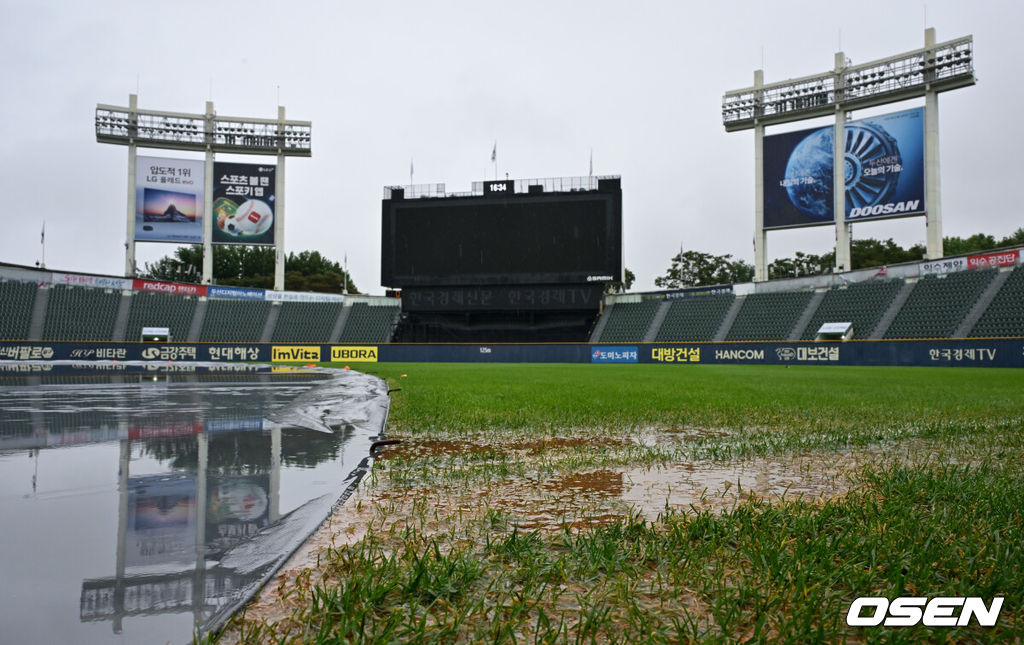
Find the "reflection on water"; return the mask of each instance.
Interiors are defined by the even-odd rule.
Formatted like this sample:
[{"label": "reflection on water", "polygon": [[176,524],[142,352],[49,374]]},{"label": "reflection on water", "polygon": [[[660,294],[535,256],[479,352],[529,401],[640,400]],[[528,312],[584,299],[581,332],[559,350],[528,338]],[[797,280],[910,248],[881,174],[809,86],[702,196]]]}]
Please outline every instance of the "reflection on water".
[{"label": "reflection on water", "polygon": [[5,600],[0,616],[8,642],[183,642],[225,620],[314,529],[365,468],[370,443],[381,434],[387,413],[387,387],[381,380],[357,373],[319,370],[299,373],[242,375],[198,374],[38,374],[0,378],[0,553],[0,592]]}]

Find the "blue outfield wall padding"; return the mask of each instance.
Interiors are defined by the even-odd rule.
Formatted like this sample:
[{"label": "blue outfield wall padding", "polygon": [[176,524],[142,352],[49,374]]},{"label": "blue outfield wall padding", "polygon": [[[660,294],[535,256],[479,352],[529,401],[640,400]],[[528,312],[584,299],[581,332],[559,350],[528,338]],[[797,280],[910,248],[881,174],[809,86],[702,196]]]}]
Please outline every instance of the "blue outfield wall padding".
[{"label": "blue outfield wall padding", "polygon": [[332,362],[350,364],[355,367],[363,363],[383,362],[604,363],[836,365],[897,366],[1024,367],[1024,338],[1004,339],[944,339],[895,341],[679,343],[595,344],[320,344],[298,343],[193,343],[0,341],[0,372],[17,370],[6,365],[13,361],[105,361],[119,363],[135,361],[234,363],[305,363]]}]

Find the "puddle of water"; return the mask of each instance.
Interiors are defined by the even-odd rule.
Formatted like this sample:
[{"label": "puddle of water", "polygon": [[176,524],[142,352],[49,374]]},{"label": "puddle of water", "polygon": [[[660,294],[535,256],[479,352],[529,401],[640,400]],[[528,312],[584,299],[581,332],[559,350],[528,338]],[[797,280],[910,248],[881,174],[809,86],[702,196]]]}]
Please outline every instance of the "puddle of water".
[{"label": "puddle of water", "polygon": [[207,631],[247,598],[321,522],[366,464],[370,443],[380,435],[387,413],[387,387],[382,381],[355,372],[319,371],[305,373],[244,375],[86,374],[0,377],[0,515],[6,520],[0,530],[0,598],[0,621],[7,642],[143,643],[189,641],[194,630]]},{"label": "puddle of water", "polygon": [[[865,464],[896,460],[907,462],[928,458],[936,446],[920,440],[858,449],[726,462],[694,461],[661,466],[604,468],[481,482],[472,480],[428,486],[393,485],[388,476],[389,458],[436,457],[443,462],[456,462],[464,456],[485,450],[492,455],[521,458],[527,467],[536,466],[535,472],[550,472],[540,464],[549,461],[551,447],[572,451],[616,445],[656,445],[665,442],[727,436],[732,434],[722,429],[687,428],[666,433],[647,429],[628,439],[597,437],[543,439],[525,443],[508,442],[482,446],[474,442],[410,440],[383,449],[379,456],[384,467],[375,485],[365,482],[346,505],[337,507],[325,527],[286,566],[280,576],[262,591],[257,601],[246,609],[246,620],[276,622],[284,630],[301,594],[294,594],[297,578],[302,589],[321,580],[318,562],[326,548],[355,544],[371,531],[380,536],[399,534],[408,525],[424,536],[450,532],[457,535],[463,523],[481,521],[493,510],[522,530],[559,531],[564,529],[585,530],[617,522],[632,511],[653,522],[668,508],[687,513],[693,509],[722,511],[753,495],[771,501],[799,499],[815,502],[846,494],[852,484],[848,477]],[[699,616],[703,611],[696,597],[685,596],[684,601]],[[229,628],[222,643],[238,643],[238,631]]]}]

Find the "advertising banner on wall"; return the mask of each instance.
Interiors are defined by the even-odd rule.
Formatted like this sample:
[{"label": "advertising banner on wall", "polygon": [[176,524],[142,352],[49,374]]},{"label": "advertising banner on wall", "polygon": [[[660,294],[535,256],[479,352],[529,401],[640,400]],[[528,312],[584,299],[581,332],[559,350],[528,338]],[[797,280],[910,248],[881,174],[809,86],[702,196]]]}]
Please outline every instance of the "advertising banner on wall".
[{"label": "advertising banner on wall", "polygon": [[1013,266],[1017,264],[1020,258],[1020,251],[1015,249],[1010,251],[969,256],[967,259],[967,265],[969,269],[978,269]]},{"label": "advertising banner on wall", "polygon": [[[848,122],[845,126],[844,158],[845,180],[845,219],[849,222],[924,214],[925,210],[924,185],[923,108],[914,109]],[[833,197],[833,125],[764,137],[764,228],[769,229],[833,224],[834,220]]]},{"label": "advertising banner on wall", "polygon": [[214,175],[213,215],[215,219],[213,228],[212,243],[220,244],[274,245],[275,190],[276,165],[251,164],[227,162],[214,162]]},{"label": "advertising banner on wall", "polygon": [[136,160],[135,240],[201,244],[203,240],[204,160],[179,159],[139,156]]}]

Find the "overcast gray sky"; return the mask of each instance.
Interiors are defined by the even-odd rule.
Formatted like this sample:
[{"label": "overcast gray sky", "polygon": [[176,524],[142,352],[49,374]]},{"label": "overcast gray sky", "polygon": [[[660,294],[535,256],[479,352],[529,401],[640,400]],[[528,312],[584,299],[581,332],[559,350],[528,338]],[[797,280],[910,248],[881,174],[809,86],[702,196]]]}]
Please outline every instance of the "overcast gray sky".
[{"label": "overcast gray sky", "polygon": [[[1024,224],[1021,205],[1024,135],[1014,124],[1023,93],[1019,77],[1024,3],[1012,0],[904,2],[608,2],[266,2],[1,2],[0,51],[5,232],[0,237],[0,261],[31,265],[41,258],[40,229],[46,220],[46,265],[52,269],[120,275],[123,271],[128,149],[95,142],[94,116],[97,103],[126,106],[132,92],[143,109],[201,113],[210,99],[219,115],[273,118],[284,104],[288,118],[312,121],[313,157],[287,160],[285,251],[314,249],[339,262],[346,253],[353,280],[365,292],[380,293],[380,203],[383,185],[407,184],[412,160],[416,183],[446,183],[448,191],[469,191],[471,182],[492,177],[491,150],[497,140],[499,173],[516,179],[586,175],[592,149],[594,173],[622,175],[625,265],[637,275],[636,289],[651,289],[681,246],[753,261],[753,133],[726,133],[720,121],[723,92],[752,85],[753,71],[763,66],[767,83],[828,71],[839,49],[856,64],[923,47],[925,25],[935,28],[939,42],[973,33],[978,85],[940,95],[940,146],[945,235],[1008,234]],[[768,233],[768,258],[829,251],[834,243],[834,228],[828,227]],[[853,237],[894,238],[903,245],[925,241],[924,218],[856,224]],[[139,243],[139,264],[173,253],[173,244]],[[854,119],[922,104],[910,102],[853,114]],[[142,155],[191,157],[196,154],[140,149]],[[768,134],[816,125],[806,122],[768,130]],[[257,162],[261,158],[221,156],[217,159]]]}]

